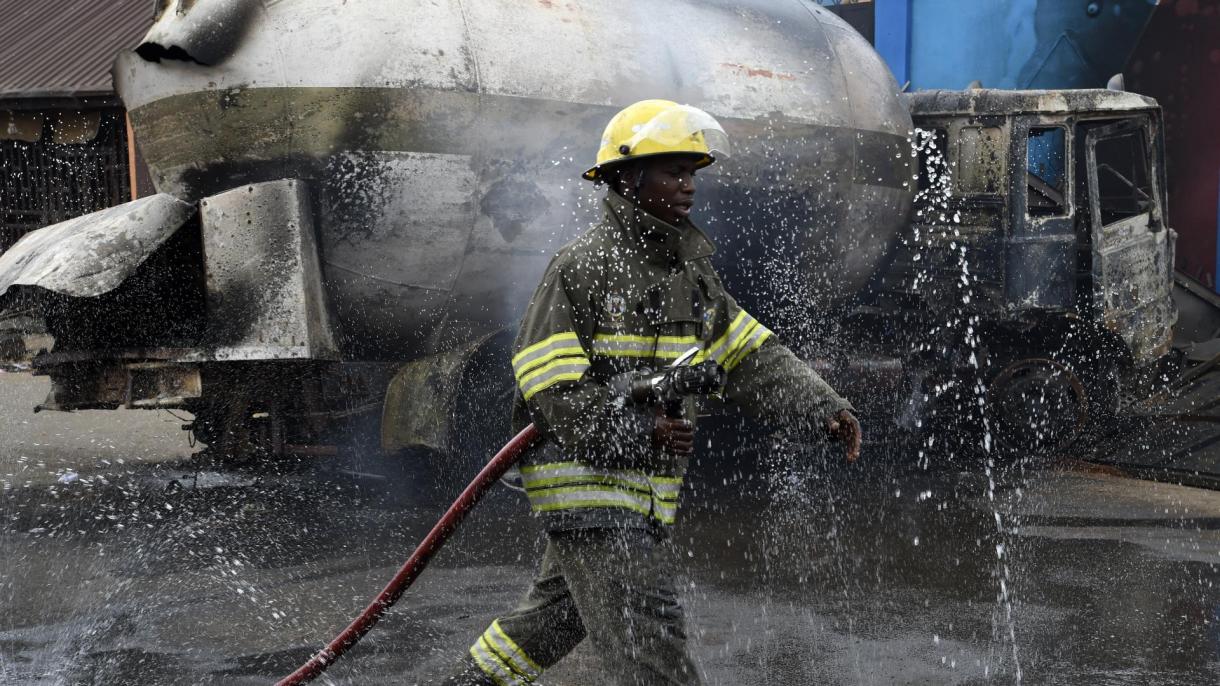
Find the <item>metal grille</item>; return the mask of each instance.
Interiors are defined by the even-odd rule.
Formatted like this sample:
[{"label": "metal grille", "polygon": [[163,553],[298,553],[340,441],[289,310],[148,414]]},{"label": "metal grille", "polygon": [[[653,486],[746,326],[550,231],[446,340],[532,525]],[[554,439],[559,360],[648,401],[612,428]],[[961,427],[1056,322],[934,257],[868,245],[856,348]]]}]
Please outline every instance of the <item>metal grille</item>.
[{"label": "metal grille", "polygon": [[127,150],[127,133],[122,109],[102,111],[97,137],[90,142],[78,144],[52,142],[52,117],[47,117],[42,138],[35,142],[0,140],[0,252],[6,250],[29,231],[128,201],[131,197]]}]

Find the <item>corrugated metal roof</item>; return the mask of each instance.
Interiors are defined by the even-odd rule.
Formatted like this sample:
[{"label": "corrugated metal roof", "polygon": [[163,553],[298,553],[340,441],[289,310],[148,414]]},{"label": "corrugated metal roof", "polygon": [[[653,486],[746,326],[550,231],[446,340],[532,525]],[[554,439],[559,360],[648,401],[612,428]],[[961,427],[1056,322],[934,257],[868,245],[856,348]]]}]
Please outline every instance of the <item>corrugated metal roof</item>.
[{"label": "corrugated metal roof", "polygon": [[134,48],[152,24],[154,17],[154,0],[0,0],[0,96],[53,97],[113,94],[110,71],[113,60],[120,51]]}]

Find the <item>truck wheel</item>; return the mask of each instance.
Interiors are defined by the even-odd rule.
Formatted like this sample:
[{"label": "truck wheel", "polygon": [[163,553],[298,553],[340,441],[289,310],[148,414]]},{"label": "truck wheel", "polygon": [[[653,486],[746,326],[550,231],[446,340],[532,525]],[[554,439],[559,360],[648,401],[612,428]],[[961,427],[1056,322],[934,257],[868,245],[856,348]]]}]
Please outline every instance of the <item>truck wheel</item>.
[{"label": "truck wheel", "polygon": [[1066,446],[1083,429],[1089,418],[1090,400],[1085,384],[1070,366],[1050,358],[1038,357],[1022,359],[1008,365],[995,376],[988,387],[986,400],[988,418],[993,428],[998,450],[1034,456],[1046,456]]}]

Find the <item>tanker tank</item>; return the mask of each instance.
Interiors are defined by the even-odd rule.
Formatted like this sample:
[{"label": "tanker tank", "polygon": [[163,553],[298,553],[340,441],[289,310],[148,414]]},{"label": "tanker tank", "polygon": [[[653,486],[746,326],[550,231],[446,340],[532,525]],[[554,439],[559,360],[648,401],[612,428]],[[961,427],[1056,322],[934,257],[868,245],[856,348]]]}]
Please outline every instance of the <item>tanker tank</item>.
[{"label": "tanker tank", "polygon": [[281,179],[305,181],[324,283],[343,359],[408,360],[457,348],[495,330],[514,326],[552,253],[590,224],[601,192],[578,179],[596,149],[601,130],[615,110],[638,99],[661,97],[701,107],[720,119],[733,140],[732,157],[704,172],[696,217],[720,247],[716,265],[746,306],[774,320],[786,312],[832,309],[863,287],[878,269],[908,216],[914,192],[908,141],[911,121],[888,69],[866,40],[831,13],[809,0],[621,0],[609,3],[568,0],[370,0],[339,4],[326,0],[262,3],[246,0],[170,0],[136,52],[119,57],[114,76],[157,190],[191,202],[245,185]]}]

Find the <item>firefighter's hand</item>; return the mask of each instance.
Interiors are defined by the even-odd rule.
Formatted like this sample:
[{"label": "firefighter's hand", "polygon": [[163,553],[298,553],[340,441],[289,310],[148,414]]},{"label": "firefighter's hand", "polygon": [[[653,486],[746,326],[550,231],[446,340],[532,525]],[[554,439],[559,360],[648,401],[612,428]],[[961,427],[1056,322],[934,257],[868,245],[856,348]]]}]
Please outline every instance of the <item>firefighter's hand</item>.
[{"label": "firefighter's hand", "polygon": [[687,420],[671,418],[659,413],[655,418],[652,440],[654,446],[674,455],[688,457],[693,454],[694,432],[693,423]]},{"label": "firefighter's hand", "polygon": [[827,430],[832,438],[843,443],[845,447],[847,463],[854,463],[860,455],[862,443],[862,434],[860,424],[854,415],[849,410],[843,409],[827,420]]}]

